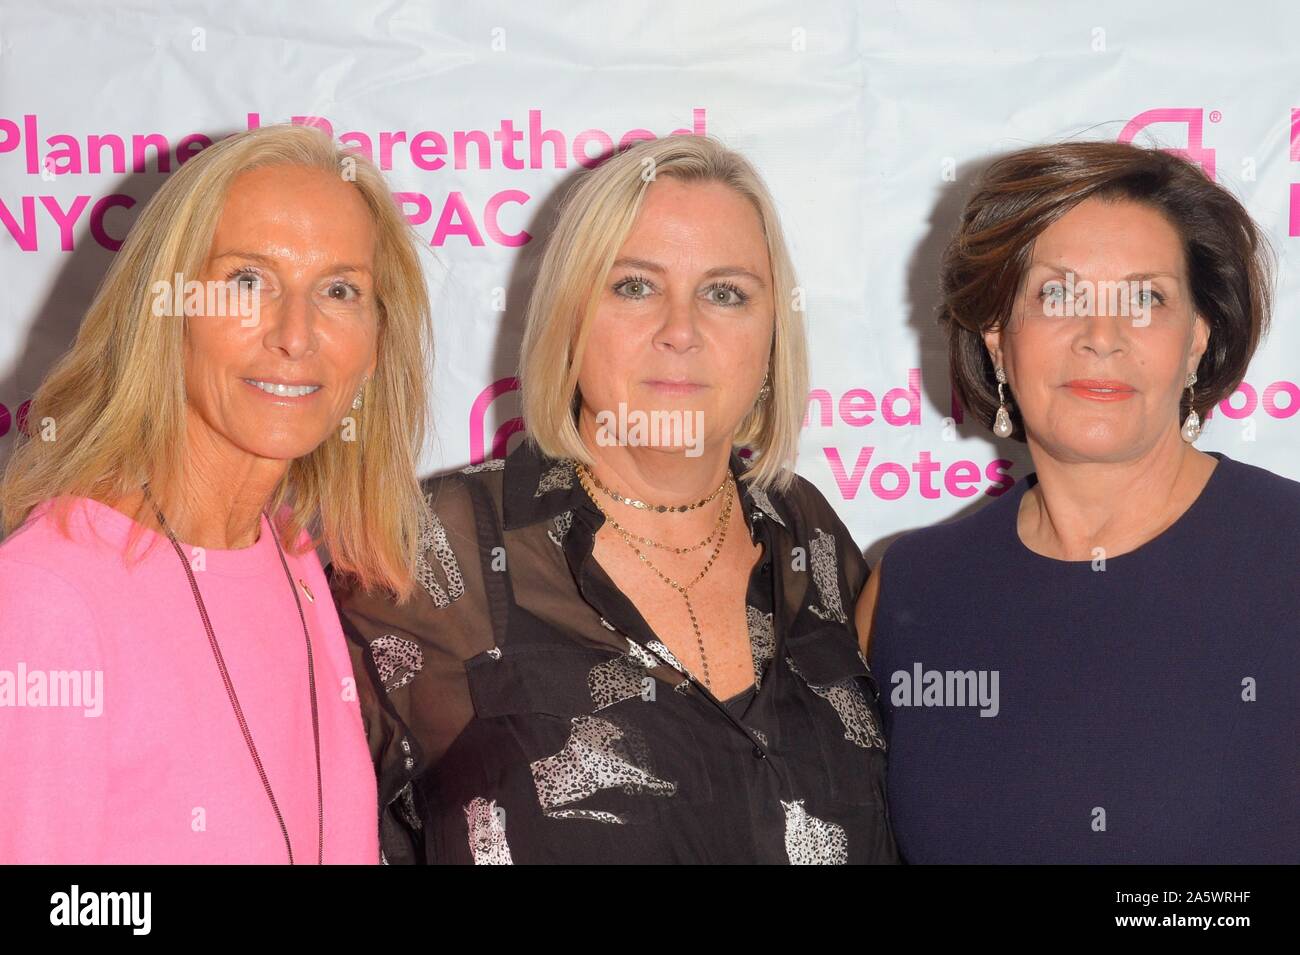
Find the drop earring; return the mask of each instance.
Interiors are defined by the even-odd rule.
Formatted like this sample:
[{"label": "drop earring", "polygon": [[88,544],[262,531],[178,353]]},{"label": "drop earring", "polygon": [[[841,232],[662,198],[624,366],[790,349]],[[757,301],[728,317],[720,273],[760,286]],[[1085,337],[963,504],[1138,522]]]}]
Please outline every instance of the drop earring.
[{"label": "drop earring", "polygon": [[1188,374],[1186,381],[1186,386],[1189,392],[1189,412],[1182,425],[1181,432],[1182,439],[1189,444],[1195,442],[1201,431],[1200,418],[1194,407],[1190,407],[1194,396],[1192,385],[1197,381],[1196,376],[1194,372]]},{"label": "drop earring", "polygon": [[998,385],[998,396],[999,406],[996,413],[992,432],[999,437],[1004,438],[1008,437],[1014,429],[1005,402],[1004,388],[1007,382],[1007,378],[1004,368],[999,365],[995,371],[996,378]]},{"label": "drop earring", "polygon": [[363,379],[357,394],[354,399],[352,406],[353,410],[360,410],[363,405],[363,395],[365,383],[367,379]]},{"label": "drop earring", "polygon": [[763,402],[767,400],[771,393],[771,388],[769,384],[769,374],[765,372],[764,380],[757,397],[757,403],[761,404]]}]

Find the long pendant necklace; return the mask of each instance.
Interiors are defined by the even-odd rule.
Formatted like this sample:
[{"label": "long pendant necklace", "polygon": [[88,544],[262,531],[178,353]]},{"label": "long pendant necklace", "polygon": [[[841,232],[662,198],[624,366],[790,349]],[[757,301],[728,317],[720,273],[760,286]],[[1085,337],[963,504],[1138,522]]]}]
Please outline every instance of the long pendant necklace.
[{"label": "long pendant necklace", "polygon": [[[585,465],[579,463],[577,471],[581,482],[588,495],[601,513],[607,519],[642,562],[662,580],[683,596],[700,653],[704,685],[712,690],[712,683],[701,631],[691,600],[690,591],[707,573],[720,553],[725,540],[734,498],[730,491],[735,481],[730,472],[719,489],[711,495],[710,499],[726,488],[728,493],[713,532],[706,541],[717,535],[717,540],[712,552],[702,570],[689,583],[683,584],[663,573],[635,544],[634,540],[639,539],[678,553],[688,552],[697,548],[703,544],[682,549],[672,548],[645,538],[638,538],[616,523],[601,504],[593,489],[594,477]],[[631,502],[600,485],[602,490],[625,503]],[[674,508],[645,506],[648,510],[665,511]],[[697,505],[680,508],[687,511]]]},{"label": "long pendant necklace", "polygon": [[[261,781],[275,814],[284,839],[290,865],[294,864],[293,852],[286,824],[273,792],[236,694],[189,561],[145,483],[144,494],[153,505],[156,514],[184,568],[212,650],[231,704]],[[323,864],[323,794],[318,704],[314,674],[312,647],[303,609],[282,549],[270,517],[263,511],[297,606],[307,650],[307,668],[311,700],[311,712],[315,754],[318,797],[318,864]]]}]

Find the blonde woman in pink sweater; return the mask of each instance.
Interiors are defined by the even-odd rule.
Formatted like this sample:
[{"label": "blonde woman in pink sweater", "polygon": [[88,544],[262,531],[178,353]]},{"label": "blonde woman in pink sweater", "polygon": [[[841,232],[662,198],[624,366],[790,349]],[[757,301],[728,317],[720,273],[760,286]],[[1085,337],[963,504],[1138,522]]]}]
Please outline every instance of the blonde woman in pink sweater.
[{"label": "blonde woman in pink sweater", "polygon": [[378,171],[362,157],[345,154],[317,129],[281,126],[240,133],[209,147],[174,172],[142,212],[92,303],[72,348],[48,375],[32,400],[26,429],[0,484],[0,719],[0,863],[378,863],[376,786],[346,647],[315,548],[324,544],[336,565],[367,586],[408,598],[422,503],[414,468],[425,426],[425,365],[432,344],[428,304],[416,243]]}]

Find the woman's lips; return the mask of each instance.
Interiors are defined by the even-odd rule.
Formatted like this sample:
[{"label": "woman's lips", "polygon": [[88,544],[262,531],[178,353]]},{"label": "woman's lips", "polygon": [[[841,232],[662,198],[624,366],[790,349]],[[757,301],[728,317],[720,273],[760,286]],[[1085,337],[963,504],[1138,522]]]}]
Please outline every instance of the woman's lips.
[{"label": "woman's lips", "polygon": [[1073,394],[1079,397],[1094,401],[1119,401],[1126,400],[1134,396],[1136,392],[1132,387],[1119,380],[1079,379],[1066,382],[1065,387]]},{"label": "woman's lips", "polygon": [[699,383],[684,381],[658,380],[645,380],[645,384],[659,393],[673,395],[686,395],[693,394],[708,387]]},{"label": "woman's lips", "polygon": [[273,379],[255,379],[243,378],[242,380],[254,393],[274,402],[281,403],[296,404],[308,402],[324,390],[318,383],[290,383],[277,381]]}]

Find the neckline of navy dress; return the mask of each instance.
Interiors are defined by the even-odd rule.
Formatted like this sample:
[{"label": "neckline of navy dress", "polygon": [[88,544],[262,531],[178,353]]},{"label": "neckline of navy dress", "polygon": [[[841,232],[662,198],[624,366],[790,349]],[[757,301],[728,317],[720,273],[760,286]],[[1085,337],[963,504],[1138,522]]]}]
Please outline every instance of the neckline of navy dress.
[{"label": "neckline of navy dress", "polygon": [[[1188,508],[1171,524],[1154,537],[1135,548],[1122,554],[1105,557],[1107,564],[1143,557],[1171,542],[1193,525],[1198,514],[1213,503],[1224,483],[1223,473],[1234,462],[1224,452],[1208,451],[1219,462],[1211,472],[1207,482]],[[1002,522],[1009,538],[1006,542],[1017,557],[1024,562],[1069,569],[1091,566],[1093,559],[1065,560],[1041,554],[1028,547],[1018,535],[1018,516],[1020,503],[1025,493],[1037,483],[1037,472],[1031,472],[1005,495],[1005,508],[1009,515],[1009,520]]]}]

